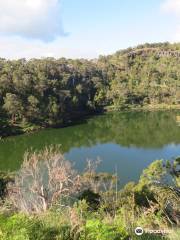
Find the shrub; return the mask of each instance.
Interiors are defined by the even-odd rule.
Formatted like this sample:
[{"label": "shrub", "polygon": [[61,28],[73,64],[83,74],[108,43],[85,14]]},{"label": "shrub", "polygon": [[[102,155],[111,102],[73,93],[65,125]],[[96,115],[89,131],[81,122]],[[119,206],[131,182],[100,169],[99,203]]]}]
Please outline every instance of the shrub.
[{"label": "shrub", "polygon": [[[128,234],[125,229],[118,227],[118,225],[109,224],[97,219],[91,219],[93,220],[88,220],[86,224],[86,239],[89,240],[107,240],[111,239],[112,240],[123,240],[128,239]],[[81,239],[83,240],[83,238]]]},{"label": "shrub", "polygon": [[17,214],[10,217],[0,216],[0,239],[3,240],[58,240],[71,240],[70,235],[70,227],[67,225],[62,225],[61,227],[53,226],[48,226],[45,221],[43,221],[35,217],[29,217],[21,214]]},{"label": "shrub", "polygon": [[64,198],[74,194],[79,190],[80,186],[79,176],[77,174],[73,169],[70,162],[64,160],[63,156],[60,152],[58,147],[50,147],[46,148],[39,152],[27,152],[24,157],[24,161],[20,170],[15,178],[15,182],[9,186],[9,199],[17,210],[27,213],[39,213],[47,210],[51,207],[58,201]]}]

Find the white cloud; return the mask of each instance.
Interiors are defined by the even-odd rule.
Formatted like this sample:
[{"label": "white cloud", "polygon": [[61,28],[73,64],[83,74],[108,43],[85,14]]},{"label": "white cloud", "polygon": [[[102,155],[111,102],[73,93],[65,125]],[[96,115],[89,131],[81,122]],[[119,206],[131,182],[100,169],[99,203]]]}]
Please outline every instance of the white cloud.
[{"label": "white cloud", "polygon": [[45,41],[53,40],[58,36],[64,34],[62,26],[60,8],[60,0],[0,0],[0,34],[7,35],[13,35],[22,37],[39,39]]},{"label": "white cloud", "polygon": [[25,58],[29,59],[34,58],[51,57],[58,58],[62,57],[71,58],[93,58],[98,55],[99,52],[94,49],[93,46],[88,48],[86,44],[82,45],[74,45],[74,42],[78,42],[79,40],[75,37],[64,38],[60,38],[60,37],[55,40],[51,42],[43,42],[39,40],[32,40],[24,39],[20,37],[11,37],[5,36],[0,38],[0,58],[13,59]]},{"label": "white cloud", "polygon": [[179,42],[180,40],[180,0],[164,0],[164,1],[161,7],[162,7],[162,10],[166,13],[172,14],[175,18],[176,22],[176,24],[172,26],[172,29],[176,29],[174,30],[174,34],[172,34],[171,41],[174,42]]},{"label": "white cloud", "polygon": [[179,15],[180,13],[180,0],[165,0],[163,4],[162,5],[162,9],[166,12],[167,12]]}]

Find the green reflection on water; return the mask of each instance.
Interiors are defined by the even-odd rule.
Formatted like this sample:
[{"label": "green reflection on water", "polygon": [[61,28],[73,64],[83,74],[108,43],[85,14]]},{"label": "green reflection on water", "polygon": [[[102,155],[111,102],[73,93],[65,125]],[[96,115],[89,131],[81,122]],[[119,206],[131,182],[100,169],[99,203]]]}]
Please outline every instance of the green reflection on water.
[{"label": "green reflection on water", "polygon": [[[166,146],[173,143],[175,146],[175,154],[179,151],[179,155],[180,153],[180,128],[176,122],[176,116],[180,114],[178,111],[168,111],[164,112],[136,112],[114,113],[109,113],[101,116],[97,116],[90,119],[85,120],[80,124],[60,129],[48,129],[31,134],[12,137],[0,141],[0,170],[16,170],[20,167],[23,157],[25,151],[31,148],[36,149],[40,149],[45,146],[52,144],[62,144],[62,153],[69,153],[72,149],[76,149],[76,151],[82,151],[85,157],[86,151],[89,147],[105,151],[99,147],[103,144],[109,144],[109,159],[111,156],[111,146],[113,150],[113,145],[118,145],[121,147],[126,147],[127,151],[131,149],[142,149],[146,150],[150,149],[155,152],[158,149],[163,149],[167,152]],[[144,150],[141,155],[145,157],[146,152]],[[76,155],[72,158],[76,161]],[[97,156],[94,153],[95,160]]]}]

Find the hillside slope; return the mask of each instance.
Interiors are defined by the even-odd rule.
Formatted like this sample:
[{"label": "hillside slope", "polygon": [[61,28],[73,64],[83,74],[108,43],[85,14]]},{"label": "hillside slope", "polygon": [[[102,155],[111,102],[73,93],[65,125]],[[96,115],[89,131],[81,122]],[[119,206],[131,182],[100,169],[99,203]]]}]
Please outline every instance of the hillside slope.
[{"label": "hillside slope", "polygon": [[90,61],[83,59],[75,60],[60,58],[62,59],[45,58],[47,59],[32,59],[28,61],[24,59],[9,61],[11,60],[0,59],[0,135],[4,135],[4,132],[15,127],[18,131],[22,129],[32,130],[34,125],[43,127],[66,124],[74,119],[81,118],[85,115],[101,110],[108,106],[112,106],[117,109],[121,109],[135,107],[149,107],[154,108],[161,105],[166,108],[174,108],[179,107],[180,101],[180,44],[158,43],[156,44],[146,44],[120,51],[112,55],[106,56],[100,56],[99,59]]}]

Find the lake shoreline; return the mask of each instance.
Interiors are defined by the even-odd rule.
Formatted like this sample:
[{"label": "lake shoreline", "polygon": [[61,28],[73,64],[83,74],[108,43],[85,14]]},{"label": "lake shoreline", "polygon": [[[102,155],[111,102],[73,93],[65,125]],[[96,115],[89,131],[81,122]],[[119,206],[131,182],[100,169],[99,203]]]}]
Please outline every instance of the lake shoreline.
[{"label": "lake shoreline", "polygon": [[157,104],[156,105],[150,104],[149,105],[139,106],[140,105],[136,106],[130,106],[126,108],[122,108],[121,110],[121,108],[117,106],[118,107],[114,106],[109,106],[105,107],[106,112],[123,111],[163,111],[180,110],[180,104],[176,105]]},{"label": "lake shoreline", "polygon": [[25,127],[21,127],[21,125],[14,125],[12,129],[10,128],[9,128],[11,132],[9,133],[4,133],[4,135],[0,136],[0,141],[3,139],[14,136],[30,134],[37,132],[44,129],[51,129],[49,128],[57,129],[64,128],[76,125],[88,119],[95,117],[99,115],[103,115],[109,112],[132,112],[130,111],[138,112],[142,112],[146,111],[148,112],[163,111],[167,111],[180,110],[180,104],[178,105],[171,105],[157,104],[157,105],[137,106],[129,106],[131,107],[121,109],[117,107],[113,106],[108,106],[103,109],[98,111],[94,111],[82,114],[81,117],[77,116],[67,119],[67,122],[61,123],[63,124],[51,125],[46,125],[42,126],[38,125],[32,125],[27,128]]},{"label": "lake shoreline", "polygon": [[64,128],[76,125],[87,119],[92,118],[92,117],[104,114],[107,111],[102,110],[98,110],[98,111],[85,112],[81,112],[81,117],[78,115],[74,115],[73,117],[65,119],[67,120],[62,123],[58,124],[47,125],[49,124],[40,125],[36,124],[29,125],[24,127],[22,124],[17,124],[12,126],[12,128],[10,125],[7,132],[4,132],[4,134],[0,135],[0,141],[3,139],[14,136],[30,134],[45,129],[51,129],[49,128],[57,129]]}]

